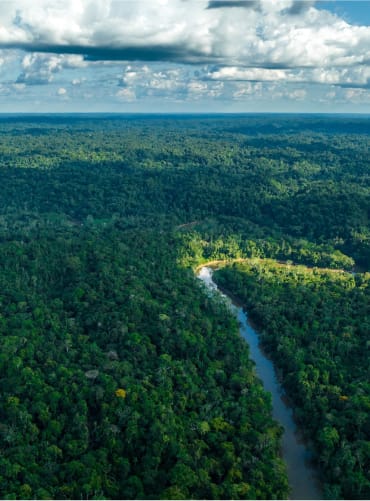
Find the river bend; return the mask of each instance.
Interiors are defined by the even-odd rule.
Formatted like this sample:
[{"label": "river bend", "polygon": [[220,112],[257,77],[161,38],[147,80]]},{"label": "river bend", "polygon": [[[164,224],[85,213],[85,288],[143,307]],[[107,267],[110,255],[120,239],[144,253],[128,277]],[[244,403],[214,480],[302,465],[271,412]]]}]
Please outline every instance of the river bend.
[{"label": "river bend", "polygon": [[284,430],[282,441],[282,456],[287,466],[288,479],[291,489],[291,499],[321,499],[316,472],[310,464],[310,453],[305,444],[300,440],[294,420],[292,409],[286,402],[284,398],[284,391],[278,381],[273,363],[263,352],[260,348],[258,334],[249,323],[247,315],[242,308],[233,302],[231,298],[220,292],[212,278],[213,270],[209,267],[203,266],[198,273],[198,278],[204,282],[208,289],[216,291],[222,295],[233,313],[237,316],[240,324],[240,333],[249,345],[250,351],[250,357],[255,363],[256,373],[263,383],[265,390],[272,394],[273,417],[283,426]]}]

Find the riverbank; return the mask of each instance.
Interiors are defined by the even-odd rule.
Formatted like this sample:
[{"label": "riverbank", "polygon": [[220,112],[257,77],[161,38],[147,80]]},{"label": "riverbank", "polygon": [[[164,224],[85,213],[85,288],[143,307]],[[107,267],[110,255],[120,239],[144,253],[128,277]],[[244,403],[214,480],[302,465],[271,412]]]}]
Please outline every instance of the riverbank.
[{"label": "riverbank", "polygon": [[368,400],[363,396],[369,394],[368,378],[369,362],[368,342],[369,298],[369,275],[347,273],[313,272],[304,267],[289,268],[266,262],[238,264],[219,268],[214,275],[215,281],[224,288],[231,290],[246,307],[260,329],[263,345],[281,371],[281,380],[294,405],[296,419],[304,431],[305,437],[312,441],[323,484],[324,497],[330,499],[369,499],[369,484],[366,465],[369,434],[368,424],[364,417],[368,415]]},{"label": "riverbank", "polygon": [[234,297],[219,288],[212,278],[213,270],[208,266],[201,266],[198,271],[198,276],[210,290],[222,292],[229,302],[230,309],[238,318],[240,325],[240,333],[249,345],[250,353],[250,358],[254,361],[257,375],[262,382],[266,391],[270,392],[272,400],[273,417],[283,426],[284,430],[282,441],[282,456],[287,466],[288,477],[291,488],[291,499],[321,499],[321,494],[316,473],[310,464],[310,460],[312,455],[307,446],[302,440],[293,418],[293,411],[286,398],[285,392],[280,383],[272,361],[263,351],[260,346],[258,333],[250,323],[239,301],[235,302]]},{"label": "riverbank", "polygon": [[290,261],[284,261],[267,258],[260,258],[254,257],[252,258],[237,258],[221,260],[210,260],[198,265],[194,268],[194,272],[198,275],[199,270],[204,267],[215,268],[223,266],[231,265],[235,263],[259,263],[259,264],[264,262],[269,263],[274,263],[277,267],[298,268],[296,269],[303,268],[308,271],[312,272],[352,274],[355,272],[348,271],[343,269],[327,268],[309,266],[304,264],[298,263],[294,263]]}]

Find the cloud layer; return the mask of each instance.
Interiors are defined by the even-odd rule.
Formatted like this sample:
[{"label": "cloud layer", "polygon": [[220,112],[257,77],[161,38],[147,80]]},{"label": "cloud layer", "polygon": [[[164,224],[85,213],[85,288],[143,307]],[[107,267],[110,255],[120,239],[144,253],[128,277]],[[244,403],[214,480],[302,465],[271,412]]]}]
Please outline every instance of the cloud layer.
[{"label": "cloud layer", "polygon": [[0,47],[20,48],[26,51],[77,54],[93,60],[130,60],[167,61],[187,63],[213,63],[246,67],[277,68],[315,67],[339,67],[370,63],[370,27],[352,26],[328,12],[316,9],[311,2],[300,2],[289,0],[234,1],[172,0],[131,1],[97,0],[38,0],[33,2],[18,0],[5,4],[7,11],[0,28]]},{"label": "cloud layer", "polygon": [[[67,92],[68,81],[55,81],[74,72],[70,79],[75,90],[88,85],[92,78],[114,81],[117,88],[110,93],[122,101],[133,102],[143,96],[164,96],[175,99],[204,96],[216,99],[221,97],[238,99],[252,92],[263,92],[253,84],[291,85],[297,96],[304,96],[307,91],[301,87],[309,84],[358,89],[364,89],[365,95],[370,85],[370,27],[353,25],[327,11],[318,9],[314,1],[272,0],[90,0],[15,0],[0,3],[0,70],[10,52],[20,60],[20,69],[12,83],[29,86],[54,83]],[[140,72],[127,70],[131,61],[136,69],[140,67]],[[125,67],[114,75],[112,68]],[[162,74],[158,65],[163,63]]]}]

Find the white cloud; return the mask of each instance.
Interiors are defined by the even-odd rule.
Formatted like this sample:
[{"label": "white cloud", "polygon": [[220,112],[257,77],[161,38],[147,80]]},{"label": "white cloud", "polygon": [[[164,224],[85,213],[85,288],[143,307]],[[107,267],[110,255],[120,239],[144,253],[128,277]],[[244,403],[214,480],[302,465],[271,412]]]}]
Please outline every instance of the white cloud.
[{"label": "white cloud", "polygon": [[196,94],[203,93],[207,91],[207,84],[206,84],[203,82],[195,81],[191,81],[190,83],[189,81],[188,88],[189,92]]},{"label": "white cloud", "polygon": [[290,99],[297,100],[302,100],[306,97],[307,93],[307,91],[303,89],[297,89],[287,94]]},{"label": "white cloud", "polygon": [[122,88],[116,92],[116,95],[121,101],[132,102],[136,100],[136,95],[134,91],[130,89],[124,88]]},{"label": "white cloud", "polygon": [[[115,101],[130,102],[160,99],[184,102],[210,99],[227,101],[256,99],[295,101],[309,100],[316,92],[318,99],[348,100],[356,103],[367,99],[370,82],[370,26],[353,26],[328,11],[316,9],[314,1],[280,0],[221,1],[193,0],[52,0],[10,0],[0,3],[0,60],[1,72],[4,83],[17,92],[30,85],[51,84],[54,97],[58,89],[66,89],[64,97],[74,99],[98,95]],[[326,99],[327,87],[333,93],[332,86],[346,89]],[[12,82],[20,87],[11,87]]]},{"label": "white cloud", "polygon": [[87,79],[85,78],[74,78],[73,80],[72,78],[71,84],[74,86],[79,86]]},{"label": "white cloud", "polygon": [[209,71],[205,76],[211,80],[226,81],[253,81],[302,83],[314,83],[334,85],[342,85],[367,86],[370,81],[370,66],[358,66],[351,68],[318,68],[296,69],[276,69],[254,68],[244,68],[231,66],[229,67],[224,67]]},{"label": "white cloud", "polygon": [[14,85],[13,83],[13,88],[18,91],[22,91],[26,88],[26,84],[22,83],[15,83]]},{"label": "white cloud", "polygon": [[311,6],[294,15],[288,14],[294,7],[293,0],[261,0],[257,8],[206,8],[208,4],[205,0],[173,0],[166,2],[159,0],[146,1],[82,0],[41,0],[35,1],[15,0],[11,2],[13,17],[6,15],[0,30],[0,43],[22,47],[27,50],[52,51],[73,51],[98,59],[164,59],[180,62],[216,62],[226,65],[232,64],[243,67],[281,68],[290,67],[336,67],[363,64],[370,60],[370,27],[351,25],[330,13]]},{"label": "white cloud", "polygon": [[[207,71],[183,65],[175,67],[173,64],[161,65],[159,68],[159,63],[152,65],[129,64],[124,70],[122,77],[119,78],[118,85],[127,91],[127,95],[130,95],[129,91],[133,92],[137,98],[155,97],[169,99],[184,100],[192,100],[207,97],[217,98],[222,95],[224,88],[224,83],[216,81],[205,81],[204,76]],[[119,95],[126,96],[122,91]]]},{"label": "white cloud", "polygon": [[174,94],[183,95],[185,92],[189,78],[189,74],[188,70],[163,66],[159,68],[158,64],[153,66],[136,64],[129,64],[125,69],[122,76],[119,80],[118,84],[123,87],[123,91],[119,91],[119,96],[125,96],[125,90],[128,96],[132,93],[137,97],[155,96],[160,97],[168,97]]},{"label": "white cloud", "polygon": [[254,98],[262,96],[261,95],[262,91],[262,84],[259,82],[254,84],[249,82],[247,82],[243,84],[237,84],[234,91],[232,95],[233,99],[237,100],[241,100],[246,98],[250,98],[252,95]]},{"label": "white cloud", "polygon": [[230,66],[217,69],[209,72],[207,76],[211,79],[218,80],[243,81],[241,80],[250,81],[272,81],[285,80],[289,77],[289,73],[287,70],[277,69],[251,68],[243,68]]},{"label": "white cloud", "polygon": [[53,75],[64,69],[80,69],[86,67],[86,63],[81,55],[53,55],[41,53],[28,53],[23,57],[22,64],[22,71],[17,79],[17,83],[38,84],[50,83],[53,79]]},{"label": "white cloud", "polygon": [[370,104],[370,91],[366,89],[358,89],[360,88],[355,89],[351,88],[353,89],[347,89],[345,93],[345,97],[346,101],[349,101],[353,103],[365,103]]}]

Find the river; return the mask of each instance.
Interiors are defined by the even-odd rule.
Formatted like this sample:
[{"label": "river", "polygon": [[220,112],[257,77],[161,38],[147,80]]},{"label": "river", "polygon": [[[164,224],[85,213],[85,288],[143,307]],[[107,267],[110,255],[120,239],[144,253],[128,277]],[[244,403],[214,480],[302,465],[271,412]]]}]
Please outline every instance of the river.
[{"label": "river", "polygon": [[[300,438],[293,417],[292,409],[284,398],[284,391],[278,381],[272,361],[265,355],[259,346],[258,334],[249,323],[247,315],[239,305],[235,304],[230,297],[218,291],[224,298],[231,310],[237,317],[240,323],[240,333],[249,345],[250,351],[250,357],[255,363],[256,373],[263,383],[265,390],[272,394],[273,417],[283,426],[284,430],[282,441],[282,456],[287,466],[288,479],[291,489],[291,499],[322,499],[316,473],[310,464],[310,453],[307,447]],[[217,286],[212,278],[213,269],[204,265],[198,272],[198,276],[210,290],[217,291]]]}]

